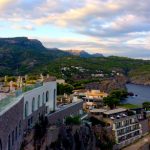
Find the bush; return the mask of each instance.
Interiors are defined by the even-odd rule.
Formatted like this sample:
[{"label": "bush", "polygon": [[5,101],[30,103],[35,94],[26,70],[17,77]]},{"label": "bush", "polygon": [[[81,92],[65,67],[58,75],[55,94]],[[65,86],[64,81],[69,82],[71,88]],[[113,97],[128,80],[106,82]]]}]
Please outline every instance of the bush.
[{"label": "bush", "polygon": [[81,121],[79,116],[70,117],[72,116],[68,117],[67,117],[65,121],[66,124],[69,125],[73,124],[74,125],[78,125],[82,122]]}]

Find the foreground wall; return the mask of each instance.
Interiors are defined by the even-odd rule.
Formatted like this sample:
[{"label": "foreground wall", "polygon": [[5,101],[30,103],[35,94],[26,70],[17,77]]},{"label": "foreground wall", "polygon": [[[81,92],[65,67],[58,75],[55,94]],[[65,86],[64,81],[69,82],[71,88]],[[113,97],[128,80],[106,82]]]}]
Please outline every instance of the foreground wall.
[{"label": "foreground wall", "polygon": [[23,129],[23,116],[23,99],[20,100],[20,101],[7,111],[3,114],[0,117],[0,150],[16,150],[20,149],[21,141],[22,143]]}]

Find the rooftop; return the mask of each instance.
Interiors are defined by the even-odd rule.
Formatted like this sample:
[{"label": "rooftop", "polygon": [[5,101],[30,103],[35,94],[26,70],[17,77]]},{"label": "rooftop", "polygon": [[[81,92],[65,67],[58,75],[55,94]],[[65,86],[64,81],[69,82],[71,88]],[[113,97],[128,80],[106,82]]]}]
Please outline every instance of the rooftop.
[{"label": "rooftop", "polygon": [[92,113],[102,113],[108,111],[105,109],[94,109],[89,111]]},{"label": "rooftop", "polygon": [[127,111],[127,109],[121,108],[116,108],[118,109],[109,110],[105,112],[104,113],[104,114],[109,115],[123,112]]}]

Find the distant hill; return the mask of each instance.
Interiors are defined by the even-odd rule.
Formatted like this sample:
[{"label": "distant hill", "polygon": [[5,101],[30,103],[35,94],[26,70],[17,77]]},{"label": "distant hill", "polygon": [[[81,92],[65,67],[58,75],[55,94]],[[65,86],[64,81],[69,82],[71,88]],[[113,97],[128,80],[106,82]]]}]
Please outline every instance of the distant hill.
[{"label": "distant hill", "polygon": [[67,50],[67,53],[68,51],[71,55],[78,56],[84,58],[98,57],[104,57],[102,54],[98,53],[93,54],[89,54],[89,53],[83,50]]},{"label": "distant hill", "polygon": [[[55,76],[59,77],[63,77],[68,80],[76,81],[76,79],[91,79],[91,74],[100,74],[102,71],[106,76],[110,77],[113,71],[119,72],[126,76],[130,78],[133,83],[150,85],[150,61],[142,60],[138,60],[129,58],[112,56],[110,57],[104,57],[100,54],[90,54],[84,51],[65,51],[55,48],[47,48],[43,46],[41,42],[35,39],[29,39],[26,37],[17,37],[15,38],[0,38],[0,76],[9,75],[16,75],[33,74],[48,73]],[[66,72],[62,72],[62,68],[68,68]],[[79,67],[81,69],[75,69]]]},{"label": "distant hill", "polygon": [[43,46],[41,42],[37,40],[33,39],[29,39],[26,37],[17,37],[15,38],[0,38],[0,76],[4,75],[15,74],[13,75],[21,74],[25,74],[23,73],[29,72],[35,67],[39,66],[44,65],[57,58],[61,57],[70,56],[70,54],[66,52],[59,50],[53,49],[49,50]]}]

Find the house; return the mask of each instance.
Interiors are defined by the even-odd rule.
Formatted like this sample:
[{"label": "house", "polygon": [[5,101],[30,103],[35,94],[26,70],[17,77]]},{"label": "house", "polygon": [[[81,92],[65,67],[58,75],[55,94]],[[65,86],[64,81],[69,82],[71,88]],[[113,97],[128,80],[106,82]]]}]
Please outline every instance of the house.
[{"label": "house", "polygon": [[116,144],[114,147],[114,149],[121,149],[126,146],[132,143],[139,138],[149,132],[148,121],[144,116],[143,111],[142,109],[129,110],[122,108],[118,108],[111,110],[103,109],[99,109],[91,110],[90,113],[91,115],[104,122],[108,124],[111,128],[114,133],[114,137],[116,142]]}]

